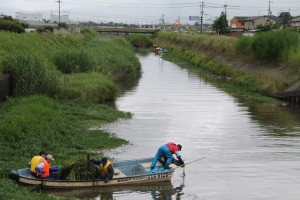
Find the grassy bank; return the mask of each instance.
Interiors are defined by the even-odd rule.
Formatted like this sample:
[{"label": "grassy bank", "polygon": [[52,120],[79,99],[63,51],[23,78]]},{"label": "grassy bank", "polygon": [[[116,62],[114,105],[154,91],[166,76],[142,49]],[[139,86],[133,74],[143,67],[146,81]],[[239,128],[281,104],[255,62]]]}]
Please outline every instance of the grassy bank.
[{"label": "grassy bank", "polygon": [[[96,77],[102,81],[91,81],[83,87],[91,91],[89,95],[94,95],[89,99],[97,102],[101,102],[114,100],[118,94],[115,82],[119,82],[138,79],[141,74],[140,64],[130,43],[124,37],[104,36],[98,35],[91,31],[84,31],[81,35],[75,34],[61,35],[33,33],[19,34],[4,32],[0,32],[0,72],[11,74],[12,82],[12,92],[13,96],[26,96],[36,94],[40,94],[49,96],[53,98],[71,99],[78,99],[78,96],[87,96],[86,91],[80,90],[75,91],[82,94],[70,95],[70,91],[74,89],[73,85],[81,85],[88,82],[83,83],[81,79],[72,78],[72,83],[65,81],[71,79],[69,74],[82,73],[94,73],[94,75],[85,75],[85,79],[93,79],[96,73],[100,74]],[[106,88],[113,91],[112,93],[106,92],[95,92],[95,88]]]},{"label": "grassy bank", "polygon": [[85,31],[82,33],[62,35],[33,33],[19,34],[4,32],[0,32],[0,72],[11,74],[12,96],[0,104],[0,142],[1,146],[0,155],[0,199],[65,199],[58,197],[30,192],[30,188],[19,186],[7,177],[11,169],[25,168],[33,155],[42,150],[54,155],[55,160],[52,165],[67,166],[79,159],[85,158],[88,153],[95,158],[102,158],[101,150],[114,148],[129,142],[106,132],[98,130],[89,130],[90,127],[111,123],[120,118],[131,118],[130,113],[125,113],[99,103],[114,101],[119,93],[117,83],[139,79],[141,72],[140,64],[130,43],[123,37],[104,36],[98,35],[90,31]]},{"label": "grassy bank", "polygon": [[[168,44],[169,53],[165,54],[165,58],[178,63],[182,62],[186,63],[182,66],[188,66],[201,73],[208,73],[215,76],[213,79],[218,79],[217,84],[232,94],[246,98],[256,100],[260,102],[272,102],[276,101],[266,97],[271,96],[289,87],[299,81],[299,64],[295,66],[288,63],[295,63],[295,60],[298,60],[296,55],[300,52],[300,46],[298,40],[299,33],[287,34],[283,32],[278,32],[272,39],[284,36],[290,38],[290,41],[294,41],[297,37],[297,42],[277,42],[277,45],[282,45],[282,50],[272,51],[265,47],[269,45],[261,45],[265,38],[264,34],[256,38],[240,38],[240,39],[221,36],[199,35],[179,34],[168,32],[160,32],[156,39],[160,44],[164,43]],[[265,52],[265,56],[259,57],[262,53],[260,52]]]}]

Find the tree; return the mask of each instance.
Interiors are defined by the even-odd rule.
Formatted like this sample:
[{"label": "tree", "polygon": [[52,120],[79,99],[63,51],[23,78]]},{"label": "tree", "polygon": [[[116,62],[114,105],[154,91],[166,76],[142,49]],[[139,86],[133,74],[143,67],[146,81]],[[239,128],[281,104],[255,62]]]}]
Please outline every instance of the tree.
[{"label": "tree", "polygon": [[59,29],[62,28],[66,29],[67,31],[68,27],[66,23],[61,23],[63,22],[59,23],[58,22],[58,27]]},{"label": "tree", "polygon": [[7,16],[1,15],[0,20],[0,30],[8,31],[12,32],[21,33],[25,32],[25,27],[28,27],[28,25],[24,23],[21,23],[15,20],[10,16]]},{"label": "tree", "polygon": [[220,14],[219,18],[215,19],[213,24],[213,28],[215,28],[219,33],[223,34],[228,32],[228,22],[226,14],[223,12],[221,12],[221,16]]},{"label": "tree", "polygon": [[288,25],[292,18],[291,14],[288,12],[281,12],[279,16],[279,19],[280,17],[283,21],[283,25],[285,29]]}]

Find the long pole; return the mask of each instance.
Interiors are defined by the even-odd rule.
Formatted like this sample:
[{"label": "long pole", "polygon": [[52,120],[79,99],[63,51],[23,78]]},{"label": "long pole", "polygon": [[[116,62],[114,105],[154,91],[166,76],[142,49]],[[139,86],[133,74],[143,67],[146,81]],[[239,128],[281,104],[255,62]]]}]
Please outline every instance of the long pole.
[{"label": "long pole", "polygon": [[[188,165],[198,161],[206,158],[207,157],[204,157],[200,158],[190,162],[184,164],[184,168],[187,164]],[[172,169],[176,169],[182,166],[178,166]]]}]

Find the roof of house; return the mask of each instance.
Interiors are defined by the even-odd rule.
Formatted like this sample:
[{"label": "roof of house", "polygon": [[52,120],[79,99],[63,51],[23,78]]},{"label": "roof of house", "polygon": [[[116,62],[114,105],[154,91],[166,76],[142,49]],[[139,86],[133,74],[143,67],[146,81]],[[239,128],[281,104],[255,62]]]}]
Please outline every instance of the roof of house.
[{"label": "roof of house", "polygon": [[236,18],[238,21],[245,21],[243,20],[250,17],[248,16],[236,16],[232,18]]},{"label": "roof of house", "polygon": [[297,17],[293,17],[291,20],[291,22],[299,22],[300,20],[300,16],[295,16]]},{"label": "roof of house", "polygon": [[272,19],[276,21],[282,21],[282,19],[277,17],[273,15],[265,15],[263,16],[255,16],[244,19],[244,21],[253,21],[260,18],[265,17],[263,18],[268,18]]}]

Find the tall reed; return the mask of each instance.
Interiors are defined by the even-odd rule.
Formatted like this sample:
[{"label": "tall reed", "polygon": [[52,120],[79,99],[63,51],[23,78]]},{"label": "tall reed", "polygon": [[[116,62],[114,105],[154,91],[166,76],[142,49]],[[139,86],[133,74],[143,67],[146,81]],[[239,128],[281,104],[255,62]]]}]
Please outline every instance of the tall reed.
[{"label": "tall reed", "polygon": [[131,43],[134,47],[143,48],[147,48],[151,46],[152,44],[152,40],[150,36],[149,35],[141,34],[131,34],[126,37]]},{"label": "tall reed", "polygon": [[15,54],[17,55],[11,55],[6,58],[3,62],[3,67],[4,65],[3,72],[11,75],[11,79],[12,91],[14,96],[26,96],[36,94],[43,94],[48,95],[53,97],[57,93],[59,92],[59,73],[54,71],[50,71],[46,66],[40,59],[30,55],[19,54],[21,55]]},{"label": "tall reed", "polygon": [[90,56],[89,51],[86,49],[74,49],[70,48],[72,49],[64,49],[60,51],[57,52],[54,59],[55,60],[55,64],[57,67],[57,69],[64,73],[68,74],[71,73],[90,72],[94,71],[95,67],[95,64],[92,56]]},{"label": "tall reed", "polygon": [[291,51],[294,51],[299,47],[300,43],[299,37],[300,37],[299,33],[292,31],[284,30],[280,30],[282,31],[268,32],[261,33],[254,37],[253,45],[252,48],[256,57],[262,60],[271,61],[286,61],[291,53]]}]

